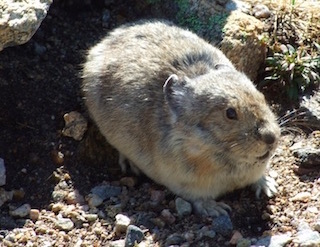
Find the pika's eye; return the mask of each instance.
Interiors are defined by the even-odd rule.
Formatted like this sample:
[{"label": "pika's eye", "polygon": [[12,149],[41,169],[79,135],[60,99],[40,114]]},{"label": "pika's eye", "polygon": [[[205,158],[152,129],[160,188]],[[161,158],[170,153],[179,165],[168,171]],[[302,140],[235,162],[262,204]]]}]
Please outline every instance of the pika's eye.
[{"label": "pika's eye", "polygon": [[236,110],[233,108],[228,108],[226,111],[226,115],[228,119],[235,120],[239,119],[238,118]]}]

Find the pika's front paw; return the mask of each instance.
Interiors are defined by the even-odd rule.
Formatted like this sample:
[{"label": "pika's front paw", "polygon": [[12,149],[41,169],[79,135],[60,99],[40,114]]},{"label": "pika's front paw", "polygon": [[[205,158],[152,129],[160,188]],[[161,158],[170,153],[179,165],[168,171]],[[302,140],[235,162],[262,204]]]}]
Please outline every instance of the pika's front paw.
[{"label": "pika's front paw", "polygon": [[253,189],[255,190],[255,194],[257,198],[260,198],[262,190],[268,197],[270,197],[274,196],[277,192],[278,183],[271,177],[267,176],[263,176],[263,177],[259,179],[256,183],[252,185]]},{"label": "pika's front paw", "polygon": [[193,206],[196,213],[202,215],[207,216],[211,216],[216,217],[222,215],[228,215],[228,211],[229,213],[231,211],[231,207],[226,204],[222,202],[216,202],[215,200],[209,199],[203,200],[205,199],[200,199],[193,202]]}]

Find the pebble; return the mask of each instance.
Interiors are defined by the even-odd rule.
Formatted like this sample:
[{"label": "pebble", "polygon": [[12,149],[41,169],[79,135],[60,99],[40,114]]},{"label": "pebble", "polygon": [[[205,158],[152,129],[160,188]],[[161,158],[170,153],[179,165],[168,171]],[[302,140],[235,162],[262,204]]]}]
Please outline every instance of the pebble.
[{"label": "pebble", "polygon": [[29,215],[30,215],[30,219],[33,221],[37,221],[40,215],[40,211],[37,209],[31,209]]},{"label": "pebble", "polygon": [[293,202],[297,201],[302,202],[308,202],[311,197],[311,193],[309,192],[301,192],[297,194],[293,197],[289,199]]},{"label": "pebble", "polygon": [[116,220],[115,225],[115,231],[117,235],[121,235],[120,234],[127,231],[128,226],[129,226],[131,221],[129,217],[125,215],[121,214],[117,214],[115,217]]},{"label": "pebble", "polygon": [[281,234],[279,235],[269,236],[259,239],[255,244],[256,246],[260,246],[277,247],[283,247],[285,246],[292,240],[291,235],[292,234]]},{"label": "pebble", "polygon": [[63,209],[64,205],[63,203],[59,202],[57,203],[55,203],[51,205],[51,211],[55,213],[57,213]]},{"label": "pebble", "polygon": [[177,199],[176,197],[175,204],[176,210],[180,218],[181,217],[186,216],[191,214],[192,210],[192,207],[190,203],[186,201],[179,197]]},{"label": "pebble", "polygon": [[[244,238],[240,239],[239,239],[236,245],[236,247],[248,247],[252,246],[251,243],[252,242],[248,239]],[[256,246],[255,244],[254,246]]]},{"label": "pebble", "polygon": [[124,177],[120,179],[120,184],[124,186],[126,186],[130,188],[134,187],[137,183],[137,179],[133,177]]},{"label": "pebble", "polygon": [[84,216],[87,221],[89,222],[93,222],[97,220],[98,219],[98,215],[96,214],[85,214]]},{"label": "pebble", "polygon": [[78,141],[82,140],[83,137],[85,132],[87,131],[87,121],[79,112],[73,111],[72,112],[66,113],[63,117],[65,122],[65,126],[63,130],[62,129],[62,134],[65,136],[71,137],[76,140]]},{"label": "pebble", "polygon": [[6,184],[6,170],[5,166],[4,161],[1,157],[0,159],[0,186],[2,186]]},{"label": "pebble", "polygon": [[176,245],[180,245],[186,241],[186,239],[184,237],[177,233],[175,233],[170,235],[169,235],[166,240],[165,245],[165,246]]},{"label": "pebble", "polygon": [[52,193],[52,198],[54,202],[58,202],[64,200],[64,199],[67,195],[68,193],[66,191],[60,190],[54,190]]},{"label": "pebble", "polygon": [[235,231],[229,242],[229,244],[234,245],[236,245],[239,241],[239,240],[243,239],[243,238],[242,234],[238,231]]},{"label": "pebble", "polygon": [[0,188],[0,207],[5,203],[8,201],[11,201],[13,197],[13,191],[7,191],[2,188]]},{"label": "pebble", "polygon": [[257,4],[253,9],[253,14],[256,18],[260,19],[261,18],[266,18],[270,17],[271,13],[269,9],[266,5],[262,4]]},{"label": "pebble", "polygon": [[212,223],[212,227],[214,231],[224,236],[227,236],[231,235],[233,228],[233,226],[230,217],[227,215],[222,215],[215,218],[213,219]]},{"label": "pebble", "polygon": [[172,214],[169,209],[163,209],[161,212],[161,216],[164,221],[169,224],[173,224],[176,220],[176,218]]},{"label": "pebble", "polygon": [[320,232],[320,216],[317,220],[317,222],[316,222],[314,227],[316,231]]},{"label": "pebble", "polygon": [[9,212],[11,216],[16,217],[24,218],[25,217],[29,215],[30,214],[31,206],[28,204],[23,204],[23,205]]},{"label": "pebble", "polygon": [[298,227],[298,231],[296,236],[296,240],[300,247],[307,247],[320,246],[320,233],[316,231],[313,231],[306,222],[301,222]]},{"label": "pebble", "polygon": [[119,240],[112,241],[108,244],[110,244],[110,247],[124,247],[125,245],[125,240],[121,239]]},{"label": "pebble", "polygon": [[111,197],[115,197],[120,195],[121,193],[121,187],[114,186],[108,185],[100,185],[98,186],[97,186],[92,189],[91,188],[91,193],[97,195],[103,200],[109,199]]},{"label": "pebble", "polygon": [[90,208],[94,208],[100,206],[103,202],[103,200],[99,195],[95,194],[89,194],[86,198],[87,201]]},{"label": "pebble", "polygon": [[125,241],[125,247],[132,247],[137,245],[135,244],[138,244],[143,240],[144,236],[144,234],[142,230],[138,227],[134,225],[129,225],[127,229]]},{"label": "pebble", "polygon": [[68,218],[58,218],[55,223],[56,227],[61,230],[68,231],[72,230],[74,227],[74,223]]},{"label": "pebble", "polygon": [[158,190],[151,190],[151,193],[150,191],[151,199],[150,197],[151,201],[152,201],[158,204],[162,202],[165,198],[165,194],[164,191]]},{"label": "pebble", "polygon": [[74,190],[74,191],[69,192],[65,199],[68,204],[83,204],[85,202],[84,197],[80,194],[78,190]]}]

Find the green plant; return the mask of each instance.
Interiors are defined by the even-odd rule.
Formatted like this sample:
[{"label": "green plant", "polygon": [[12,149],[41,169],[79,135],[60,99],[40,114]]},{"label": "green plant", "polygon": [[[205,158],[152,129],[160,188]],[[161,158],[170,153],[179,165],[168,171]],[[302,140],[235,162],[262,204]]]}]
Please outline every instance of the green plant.
[{"label": "green plant", "polygon": [[264,79],[264,84],[272,82],[278,82],[285,87],[286,91],[288,95],[291,100],[297,100],[300,93],[305,91],[309,86],[320,84],[320,45],[314,42],[314,49],[308,51],[305,47],[299,46],[296,50],[291,44],[284,45],[280,45],[280,50],[277,52],[273,52],[272,56],[266,57],[266,63],[267,67],[266,70],[268,74]]}]

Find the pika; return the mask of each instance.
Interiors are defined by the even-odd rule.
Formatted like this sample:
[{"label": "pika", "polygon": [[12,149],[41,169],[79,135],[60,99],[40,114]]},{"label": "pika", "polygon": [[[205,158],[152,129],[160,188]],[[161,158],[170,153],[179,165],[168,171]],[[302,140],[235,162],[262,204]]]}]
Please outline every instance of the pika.
[{"label": "pika", "polygon": [[120,152],[120,166],[125,170],[124,159],[156,182],[165,186],[175,193],[193,202],[196,210],[205,215],[217,215],[225,213],[229,207],[225,204],[215,202],[216,198],[224,194],[249,185],[254,185],[258,196],[263,190],[269,197],[276,192],[276,182],[265,175],[268,163],[276,148],[280,135],[280,129],[275,116],[267,104],[263,95],[243,73],[239,72],[221,51],[191,32],[164,21],[150,21],[142,23],[127,24],[112,31],[100,42],[89,50],[83,70],[83,90],[85,103],[91,116],[108,142]]}]

